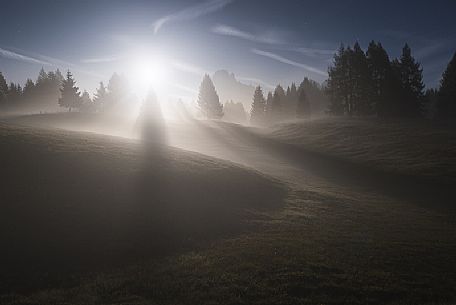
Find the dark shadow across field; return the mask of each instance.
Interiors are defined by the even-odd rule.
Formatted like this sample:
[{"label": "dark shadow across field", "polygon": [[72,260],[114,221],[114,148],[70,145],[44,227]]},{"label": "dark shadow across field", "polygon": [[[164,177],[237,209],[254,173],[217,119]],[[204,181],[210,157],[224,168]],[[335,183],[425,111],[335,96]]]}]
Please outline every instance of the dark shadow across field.
[{"label": "dark shadow across field", "polygon": [[243,169],[226,162],[192,153],[187,153],[158,144],[145,148],[136,142],[100,136],[0,125],[1,144],[0,158],[3,180],[0,186],[1,199],[0,226],[1,258],[0,293],[22,292],[49,287],[65,287],[80,279],[76,274],[113,268],[194,247],[221,236],[229,236],[251,228],[255,210],[269,210],[281,207],[285,191],[281,185],[257,173]]}]

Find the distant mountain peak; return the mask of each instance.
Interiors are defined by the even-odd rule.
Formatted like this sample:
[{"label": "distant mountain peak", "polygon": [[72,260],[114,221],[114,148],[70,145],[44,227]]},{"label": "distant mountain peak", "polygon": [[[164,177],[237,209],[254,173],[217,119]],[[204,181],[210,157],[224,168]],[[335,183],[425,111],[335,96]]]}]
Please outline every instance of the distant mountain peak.
[{"label": "distant mountain peak", "polygon": [[245,109],[250,109],[251,104],[255,87],[251,85],[245,84],[236,79],[235,74],[226,70],[218,70],[213,74],[212,78],[221,102],[224,103],[228,101],[232,100],[236,102],[242,103]]}]

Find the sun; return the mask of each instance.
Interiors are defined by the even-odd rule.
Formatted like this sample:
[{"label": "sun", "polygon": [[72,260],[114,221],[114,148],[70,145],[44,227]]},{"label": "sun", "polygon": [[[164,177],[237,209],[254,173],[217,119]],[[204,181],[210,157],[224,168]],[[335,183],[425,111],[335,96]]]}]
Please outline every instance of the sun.
[{"label": "sun", "polygon": [[151,89],[154,90],[157,95],[161,96],[165,95],[170,81],[171,73],[170,67],[166,58],[160,55],[152,53],[149,54],[145,53],[134,53],[129,60],[128,77],[130,80],[130,84],[133,91],[138,97],[144,98]]}]

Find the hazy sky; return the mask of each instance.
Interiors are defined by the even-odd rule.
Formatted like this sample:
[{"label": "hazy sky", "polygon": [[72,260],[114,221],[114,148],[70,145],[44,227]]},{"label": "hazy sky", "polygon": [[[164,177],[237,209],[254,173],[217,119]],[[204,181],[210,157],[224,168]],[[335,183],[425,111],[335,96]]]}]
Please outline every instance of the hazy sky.
[{"label": "hazy sky", "polygon": [[281,83],[299,82],[306,76],[319,81],[326,79],[326,71],[334,52],[341,42],[352,45],[357,39],[364,49],[372,39],[381,41],[392,57],[398,56],[404,43],[409,43],[416,58],[422,63],[427,86],[436,86],[443,70],[456,48],[456,1],[397,1],[319,1],[293,0],[271,1],[258,0],[158,1],[0,1],[0,69],[10,81],[24,83],[27,77],[35,78],[42,65],[47,70],[58,68],[62,70],[72,69],[81,88],[92,92],[100,80],[106,81],[113,72],[131,73],[135,66],[133,62],[149,56],[163,60],[169,73],[168,80],[173,82],[173,95],[191,97],[199,84],[202,73],[225,69],[234,72],[237,77],[248,83],[261,83],[265,86]]}]

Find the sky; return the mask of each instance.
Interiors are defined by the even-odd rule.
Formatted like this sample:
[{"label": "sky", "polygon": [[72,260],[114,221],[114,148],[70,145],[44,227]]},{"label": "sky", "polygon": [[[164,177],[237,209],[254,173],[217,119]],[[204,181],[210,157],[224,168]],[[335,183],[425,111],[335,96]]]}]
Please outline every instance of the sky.
[{"label": "sky", "polygon": [[412,52],[424,69],[424,79],[428,88],[437,86],[442,73],[456,49],[456,0],[419,1],[299,0],[266,1],[259,0],[115,1],[68,1],[64,0],[46,1],[0,1],[0,71],[11,81],[24,84],[27,77],[35,79],[42,66],[47,71],[56,69],[72,71],[81,89],[93,93],[100,81],[107,82],[113,72],[123,73],[134,83],[141,82],[140,78],[146,74],[155,74],[150,78],[161,85],[171,96],[186,99],[194,98],[203,74],[223,69],[233,72],[241,82],[262,85],[267,91],[277,84],[287,85],[293,82],[300,83],[305,76],[322,83],[327,77],[327,71],[335,51],[341,43],[351,45],[357,40],[364,49],[371,40],[381,41],[392,58],[398,57],[405,42],[411,46]]}]

